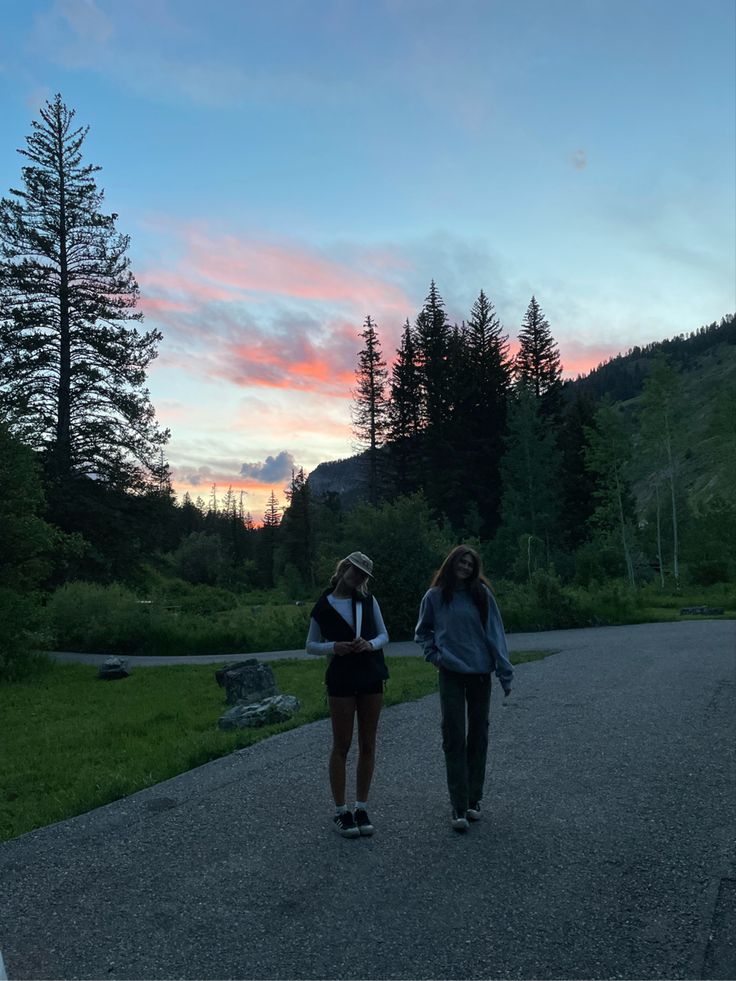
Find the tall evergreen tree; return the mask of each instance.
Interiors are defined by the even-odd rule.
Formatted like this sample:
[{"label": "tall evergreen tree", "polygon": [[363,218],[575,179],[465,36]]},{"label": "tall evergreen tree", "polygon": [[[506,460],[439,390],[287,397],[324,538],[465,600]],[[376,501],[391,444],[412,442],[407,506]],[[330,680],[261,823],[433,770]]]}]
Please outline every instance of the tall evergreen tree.
[{"label": "tall evergreen tree", "polygon": [[269,588],[274,585],[274,560],[281,517],[281,508],[273,490],[272,489],[264,512],[262,526],[258,533],[257,548],[257,565],[260,582],[264,587]]},{"label": "tall evergreen tree", "polygon": [[498,528],[501,493],[500,460],[503,455],[508,401],[510,392],[511,370],[508,341],[492,303],[482,290],[471,310],[465,335],[468,367],[467,381],[463,386],[466,393],[466,409],[464,413],[465,446],[468,459],[466,484],[480,514],[484,534],[490,537]]},{"label": "tall evergreen tree", "polygon": [[418,461],[419,439],[423,424],[420,374],[414,332],[407,319],[402,335],[400,347],[397,351],[391,374],[388,414],[389,457],[392,464],[393,476],[397,492],[403,494],[413,492],[418,486]]},{"label": "tall evergreen tree", "polygon": [[427,426],[432,430],[442,426],[449,417],[452,392],[451,380],[448,376],[447,365],[451,340],[451,329],[444,308],[444,302],[433,280],[423,307],[416,320],[415,332],[422,397]]},{"label": "tall evergreen tree", "polygon": [[365,344],[359,354],[356,372],[356,387],[353,393],[352,419],[354,432],[360,447],[368,452],[368,498],[371,504],[376,504],[380,496],[379,449],[384,443],[387,427],[388,408],[386,391],[388,372],[382,356],[380,341],[374,324],[368,315],[361,336]]},{"label": "tall evergreen tree", "polygon": [[314,509],[309,486],[303,468],[293,469],[290,483],[286,492],[288,506],[284,513],[280,528],[280,537],[284,563],[289,563],[296,569],[303,585],[310,589],[314,588],[315,580],[314,565],[316,556],[314,518]]},{"label": "tall evergreen tree", "polygon": [[517,382],[531,388],[535,396],[541,403],[543,414],[555,415],[560,407],[561,381],[562,368],[558,346],[552,335],[549,323],[544,316],[534,296],[532,296],[522,324],[519,336],[520,347],[514,362],[514,371]]},{"label": "tall evergreen tree", "polygon": [[143,315],[135,310],[139,289],[129,267],[128,237],[115,231],[116,214],[102,213],[103,194],[93,176],[101,168],[83,163],[82,149],[88,128],[73,128],[74,112],[57,96],[40,111],[41,121],[33,121],[26,148],[19,151],[29,162],[22,169],[23,187],[0,201],[0,409],[20,439],[44,452],[52,473],[61,480],[85,474],[124,487],[143,483],[169,433],[158,428],[145,382],[147,370],[162,335],[155,330],[142,333],[136,327]]}]

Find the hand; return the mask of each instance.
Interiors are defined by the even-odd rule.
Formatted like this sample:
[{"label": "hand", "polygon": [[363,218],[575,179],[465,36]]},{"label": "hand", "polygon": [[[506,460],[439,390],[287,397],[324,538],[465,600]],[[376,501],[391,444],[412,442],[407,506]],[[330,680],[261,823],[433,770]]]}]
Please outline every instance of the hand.
[{"label": "hand", "polygon": [[342,642],[335,642],[334,647],[334,655],[343,656],[354,652],[354,641],[344,641]]},{"label": "hand", "polygon": [[364,653],[369,652],[373,650],[372,646],[370,642],[359,636],[353,643],[353,652],[358,653]]}]

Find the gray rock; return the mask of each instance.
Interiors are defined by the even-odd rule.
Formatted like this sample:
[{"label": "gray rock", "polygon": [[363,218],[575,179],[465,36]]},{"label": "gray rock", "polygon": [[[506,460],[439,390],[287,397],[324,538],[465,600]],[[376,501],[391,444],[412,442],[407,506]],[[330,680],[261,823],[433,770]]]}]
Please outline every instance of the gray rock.
[{"label": "gray rock", "polygon": [[226,689],[226,703],[233,706],[237,703],[248,704],[256,703],[278,694],[278,690],[271,666],[254,658],[250,659],[216,670],[215,675],[218,685]]},{"label": "gray rock", "polygon": [[256,704],[238,704],[229,709],[218,721],[219,728],[225,731],[242,728],[258,727],[288,720],[299,710],[299,700],[293,695],[277,695],[268,698]]},{"label": "gray rock", "polygon": [[108,656],[99,668],[98,677],[103,680],[115,680],[127,677],[131,674],[127,661],[116,656]]}]

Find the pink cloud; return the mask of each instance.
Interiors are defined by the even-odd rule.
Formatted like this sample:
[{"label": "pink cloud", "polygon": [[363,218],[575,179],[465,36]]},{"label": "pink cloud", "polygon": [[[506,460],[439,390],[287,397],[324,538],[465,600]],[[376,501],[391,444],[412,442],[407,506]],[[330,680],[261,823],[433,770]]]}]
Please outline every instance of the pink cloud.
[{"label": "pink cloud", "polygon": [[[386,309],[407,310],[410,304],[403,291],[381,279],[357,271],[344,262],[336,261],[328,256],[292,243],[278,243],[237,238],[231,235],[213,237],[196,228],[188,228],[183,236],[189,250],[185,261],[205,279],[228,286],[236,290],[269,294],[277,296],[336,304],[343,303]],[[387,263],[389,257],[383,256],[383,262]]]}]

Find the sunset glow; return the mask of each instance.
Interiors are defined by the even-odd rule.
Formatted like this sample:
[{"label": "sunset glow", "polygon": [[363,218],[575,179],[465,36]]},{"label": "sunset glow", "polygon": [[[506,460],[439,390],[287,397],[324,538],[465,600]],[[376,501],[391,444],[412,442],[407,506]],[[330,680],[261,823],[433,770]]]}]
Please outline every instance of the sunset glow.
[{"label": "sunset glow", "polygon": [[731,0],[602,4],[571,0],[555,3],[395,2],[255,5],[225,0],[209,8],[192,0],[116,3],[112,0],[31,0],[4,8],[0,66],[4,89],[0,175],[3,191],[18,184],[22,146],[43,101],[59,91],[89,131],[85,162],[99,165],[106,206],[131,242],[129,253],[147,326],[163,334],[148,382],[158,418],[173,431],[168,454],[178,493],[246,492],[248,510],[259,519],[272,488],[281,500],[293,465],[307,470],[354,452],[349,413],[362,324],[371,315],[390,368],[406,318],[413,322],[434,279],[451,323],[465,322],[481,288],[495,305],[512,351],[530,298],[534,293],[560,347],[565,377],[574,378],[630,347],[692,331],[734,310],[734,291],[735,10]]}]

